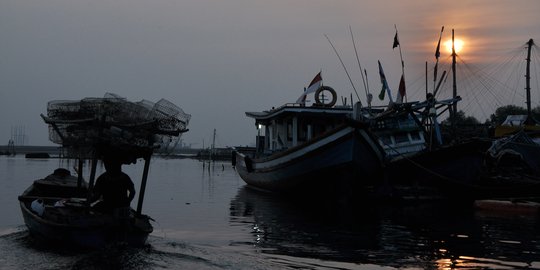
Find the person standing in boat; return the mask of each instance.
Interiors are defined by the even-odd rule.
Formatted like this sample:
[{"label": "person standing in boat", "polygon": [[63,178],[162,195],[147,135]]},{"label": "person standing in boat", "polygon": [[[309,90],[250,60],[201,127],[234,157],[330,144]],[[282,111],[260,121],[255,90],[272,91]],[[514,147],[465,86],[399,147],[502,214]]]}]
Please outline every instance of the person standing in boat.
[{"label": "person standing in boat", "polygon": [[121,162],[112,158],[106,158],[103,160],[106,171],[97,178],[93,191],[92,202],[103,199],[94,206],[94,208],[99,211],[109,213],[115,213],[117,210],[129,208],[131,202],[135,196],[135,190],[134,185],[130,177],[121,170]]}]

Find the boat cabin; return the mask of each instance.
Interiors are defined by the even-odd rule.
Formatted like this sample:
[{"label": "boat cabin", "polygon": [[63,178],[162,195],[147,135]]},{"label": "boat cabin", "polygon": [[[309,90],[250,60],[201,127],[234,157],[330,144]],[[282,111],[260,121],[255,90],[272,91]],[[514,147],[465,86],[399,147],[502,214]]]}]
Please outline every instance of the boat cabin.
[{"label": "boat cabin", "polygon": [[305,106],[295,103],[290,103],[268,111],[258,112],[246,112],[247,116],[255,119],[255,124],[258,130],[256,145],[258,155],[265,155],[285,150],[300,145],[337,127],[352,118],[372,122],[372,130],[379,139],[379,143],[390,157],[405,154],[418,152],[426,148],[426,141],[422,130],[410,115],[406,114],[375,118],[367,117],[378,109],[373,109],[369,112],[357,106],[337,106],[330,107],[320,106]]},{"label": "boat cabin", "polygon": [[419,126],[409,114],[398,115],[400,116],[388,117],[383,117],[376,120],[371,130],[379,137],[379,142],[389,157],[391,157],[415,153],[424,150],[426,147],[426,142],[423,129]]},{"label": "boat cabin", "polygon": [[342,124],[353,115],[351,106],[336,106],[332,107],[314,106],[307,107],[297,103],[289,103],[278,108],[274,108],[268,111],[258,112],[246,112],[247,116],[255,119],[255,124],[258,130],[257,141],[257,154],[269,154],[277,151],[281,151],[299,145],[332,129]]}]

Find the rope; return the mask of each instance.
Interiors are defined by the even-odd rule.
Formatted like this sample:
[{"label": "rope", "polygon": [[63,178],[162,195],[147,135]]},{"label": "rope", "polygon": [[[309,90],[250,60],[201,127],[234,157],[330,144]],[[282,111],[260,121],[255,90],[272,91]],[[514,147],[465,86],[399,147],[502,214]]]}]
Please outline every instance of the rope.
[{"label": "rope", "polygon": [[[411,163],[415,166],[431,174],[448,182],[457,183],[458,181],[438,173],[418,163],[411,159],[406,155],[402,154],[393,147],[383,142],[383,144],[387,146],[399,156],[404,159]],[[462,182],[459,183],[463,184]],[[475,185],[470,185],[473,186]]]}]

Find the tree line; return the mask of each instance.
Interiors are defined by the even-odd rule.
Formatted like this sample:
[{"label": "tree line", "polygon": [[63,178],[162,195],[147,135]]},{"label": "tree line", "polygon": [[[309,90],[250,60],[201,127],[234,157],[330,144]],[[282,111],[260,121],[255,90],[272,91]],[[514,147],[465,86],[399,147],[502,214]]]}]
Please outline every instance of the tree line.
[{"label": "tree line", "polygon": [[[494,126],[502,124],[506,119],[508,115],[527,115],[527,110],[526,108],[514,105],[508,105],[497,108],[496,110],[483,124],[488,125]],[[473,116],[467,116],[464,111],[459,110],[456,115],[456,123],[459,125],[479,125],[483,123]],[[536,106],[532,111],[533,119],[540,119],[540,106]],[[452,119],[448,118],[441,123],[444,125],[450,125]]]}]

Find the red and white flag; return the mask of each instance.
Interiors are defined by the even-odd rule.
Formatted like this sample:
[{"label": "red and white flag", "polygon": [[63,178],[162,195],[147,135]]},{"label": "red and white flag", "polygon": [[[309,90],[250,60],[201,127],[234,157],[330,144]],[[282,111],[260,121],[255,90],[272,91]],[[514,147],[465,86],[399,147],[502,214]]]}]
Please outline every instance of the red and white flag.
[{"label": "red and white flag", "polygon": [[322,81],[321,72],[319,72],[313,79],[305,90],[303,94],[297,99],[296,103],[300,103],[304,104],[306,99],[306,95],[312,93],[316,92],[322,85]]},{"label": "red and white flag", "polygon": [[309,85],[305,92],[306,94],[313,93],[319,89],[322,85],[322,81],[321,72],[319,72],[314,78]]}]

